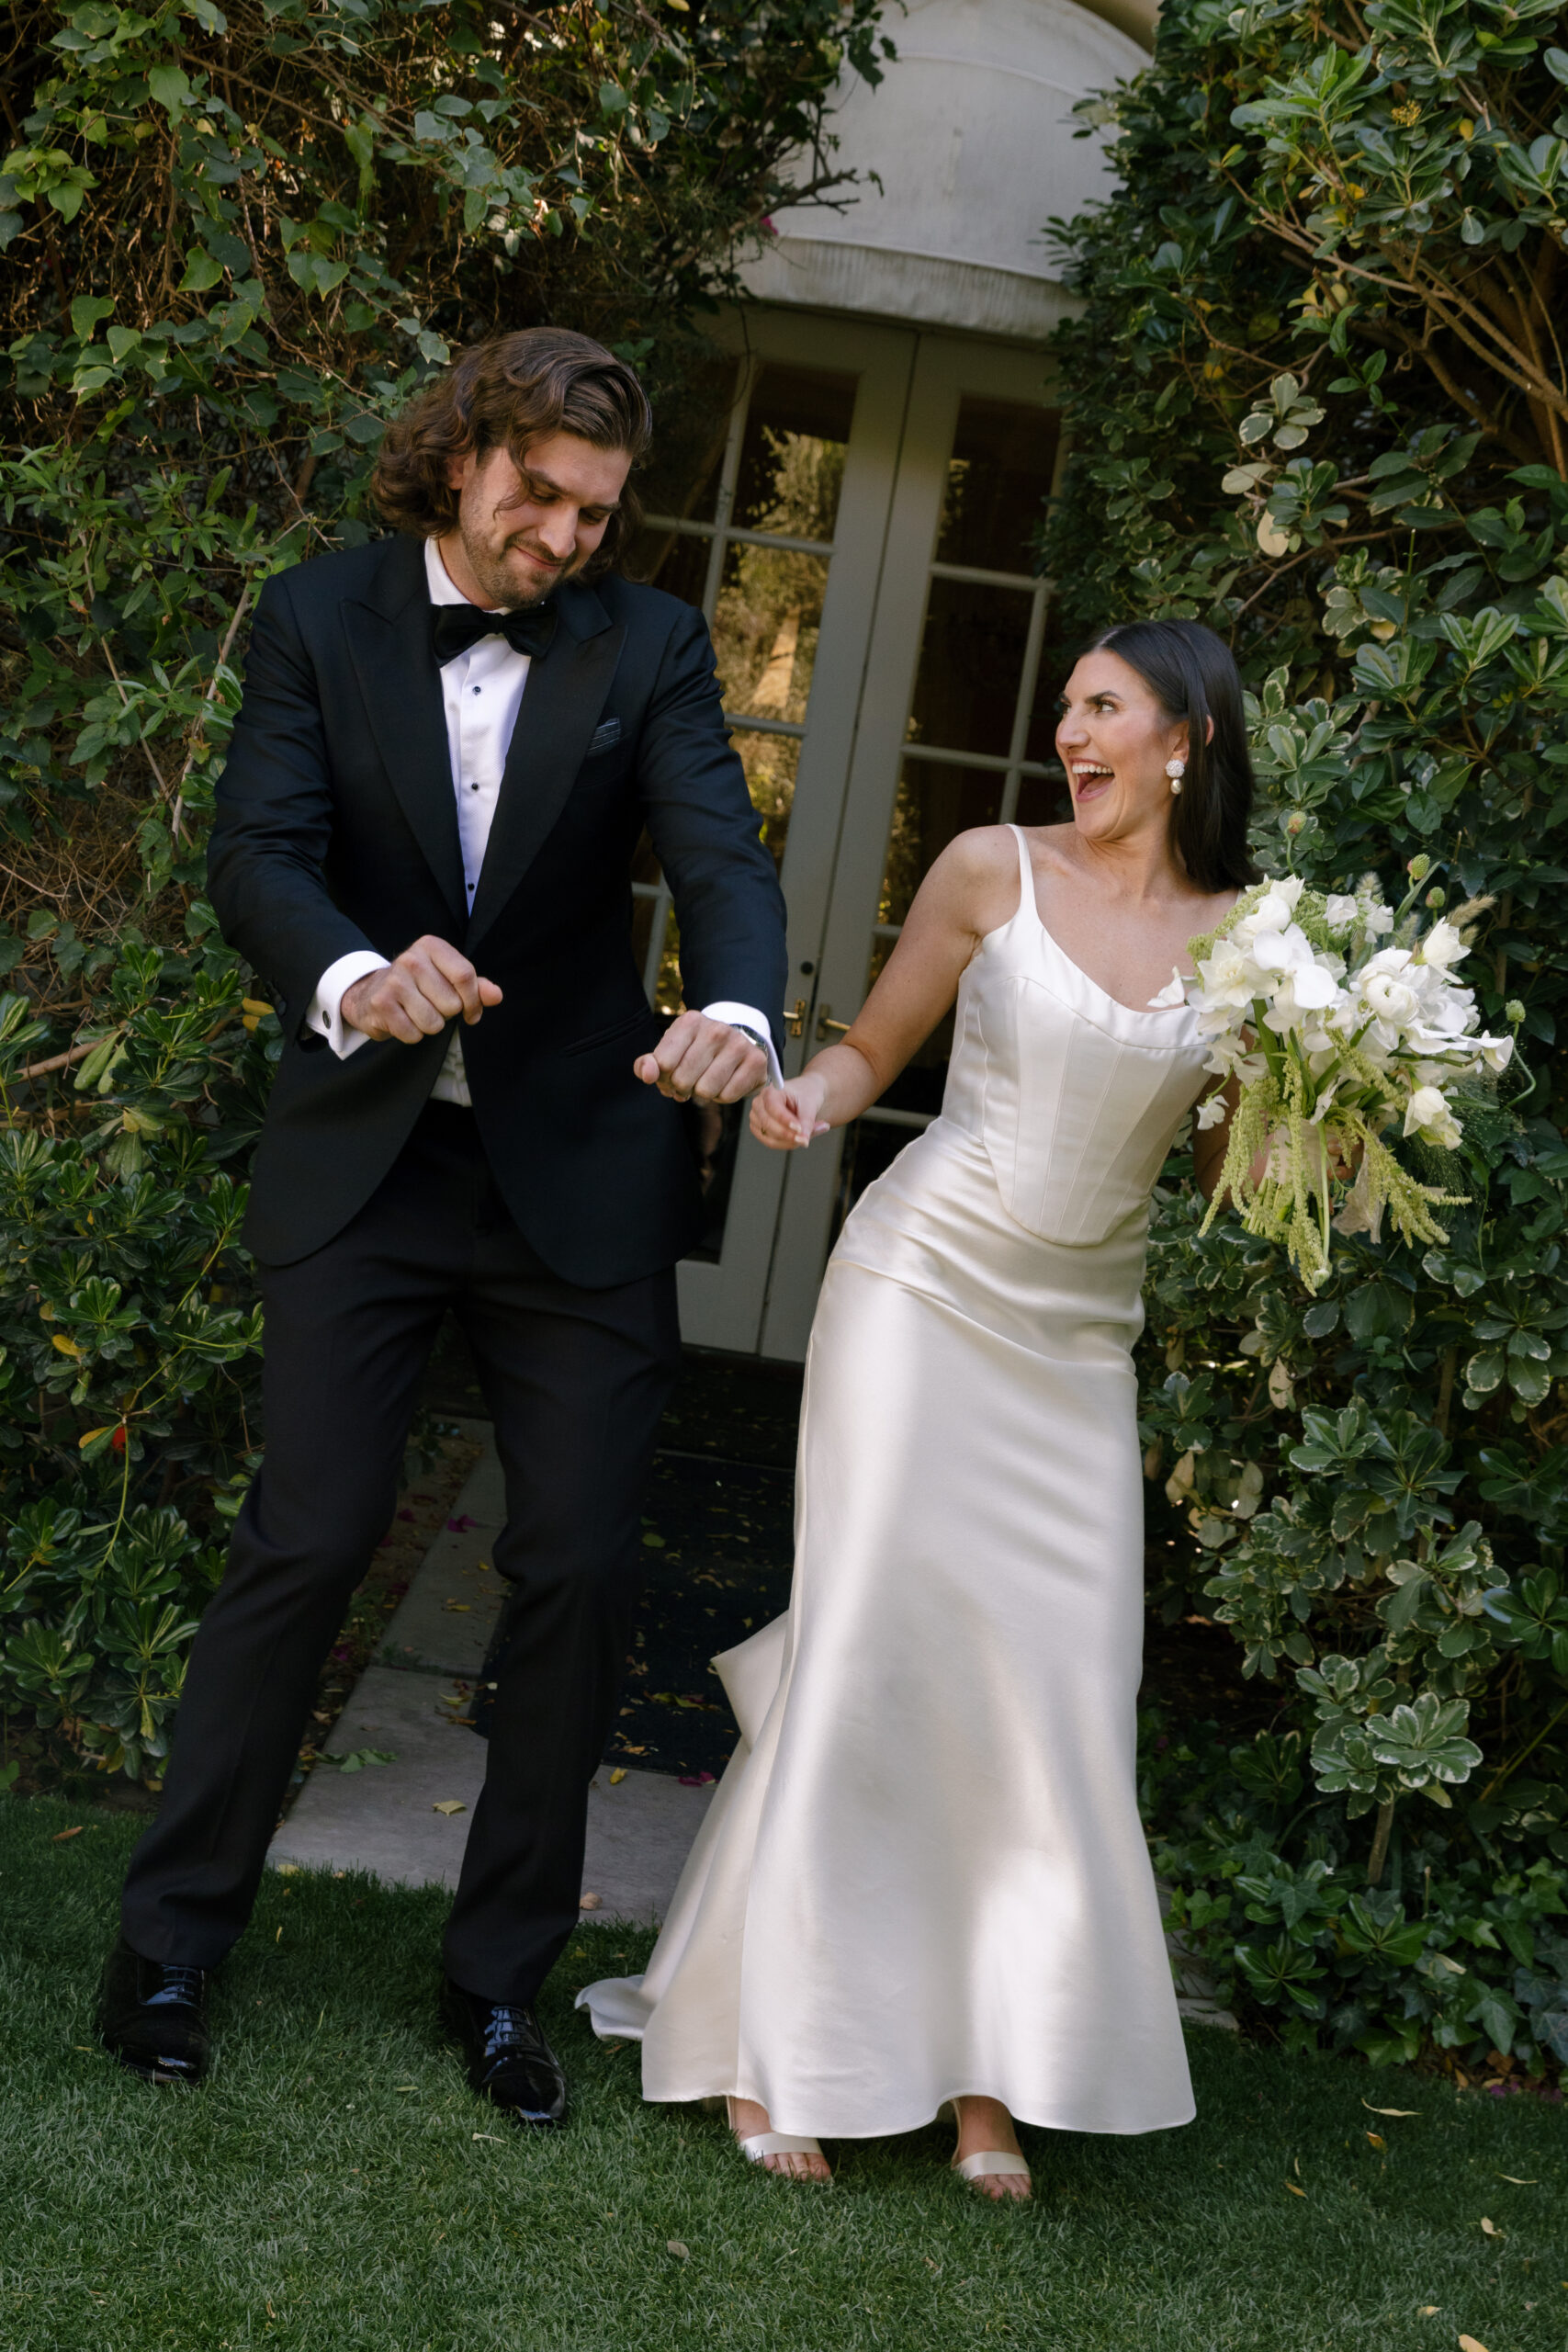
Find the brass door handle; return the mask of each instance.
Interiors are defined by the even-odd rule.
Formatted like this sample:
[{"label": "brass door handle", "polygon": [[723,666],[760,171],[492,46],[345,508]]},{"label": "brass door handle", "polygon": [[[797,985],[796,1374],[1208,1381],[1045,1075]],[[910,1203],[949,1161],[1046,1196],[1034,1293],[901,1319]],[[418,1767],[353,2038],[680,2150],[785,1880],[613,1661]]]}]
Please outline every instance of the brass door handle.
[{"label": "brass door handle", "polygon": [[802,997],[797,999],[792,1010],[785,1015],[784,1025],[786,1035],[795,1038],[800,1038],[804,1034],[808,1000]]},{"label": "brass door handle", "polygon": [[853,1024],[850,1022],[841,1022],[831,1019],[831,1006],[825,1003],[820,1009],[815,1033],[817,1042],[825,1042],[834,1035],[843,1036]]}]

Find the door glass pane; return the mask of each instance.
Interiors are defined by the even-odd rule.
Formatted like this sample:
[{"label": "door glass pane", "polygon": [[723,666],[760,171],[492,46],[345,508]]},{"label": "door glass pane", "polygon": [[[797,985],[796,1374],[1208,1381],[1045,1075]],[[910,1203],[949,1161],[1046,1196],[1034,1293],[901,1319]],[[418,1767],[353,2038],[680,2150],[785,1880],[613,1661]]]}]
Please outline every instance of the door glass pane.
[{"label": "door glass pane", "polygon": [[738,729],[732,738],[744,765],[752,803],[761,819],[761,838],[781,868],[786,845],[800,747],[799,738],[756,733]]},{"label": "door glass pane", "polygon": [[[906,758],[897,792],[887,861],[877,920],[880,925],[901,925],[920,883],[942,851],[960,831],[998,821],[1004,781],[1001,772]],[[873,975],[882,967],[884,944],[879,940],[873,958]]]},{"label": "door glass pane", "polygon": [[704,600],[711,541],[709,537],[680,534],[650,525],[639,530],[627,555],[626,570],[631,580],[653,585],[696,606]]},{"label": "door glass pane", "polygon": [[742,543],[728,549],[713,631],[727,707],[735,712],[798,723],[804,722],[816,653],[828,564],[828,559]]},{"label": "door glass pane", "polygon": [[749,409],[732,515],[736,526],[818,540],[832,539],[854,404],[854,377],[771,365],[761,370]]},{"label": "door glass pane", "polygon": [[1007,754],[1010,750],[1033,603],[1032,592],[934,578],[931,584],[908,740],[947,749]]},{"label": "door glass pane", "polygon": [[653,446],[646,464],[637,470],[632,485],[646,514],[710,521],[716,513],[725,448],[742,378],[735,359],[720,356],[683,381],[679,397],[665,397],[659,401]]},{"label": "door glass pane", "polygon": [[941,562],[1030,574],[1035,569],[1033,552],[1055,469],[1059,430],[1057,413],[1018,404],[967,397],[960,404],[936,559]]}]

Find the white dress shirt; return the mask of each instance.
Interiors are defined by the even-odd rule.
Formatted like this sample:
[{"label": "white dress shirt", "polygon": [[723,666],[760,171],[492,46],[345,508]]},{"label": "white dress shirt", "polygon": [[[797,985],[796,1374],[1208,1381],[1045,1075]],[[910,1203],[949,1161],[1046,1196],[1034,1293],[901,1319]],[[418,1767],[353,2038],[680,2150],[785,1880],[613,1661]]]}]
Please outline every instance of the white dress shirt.
[{"label": "white dress shirt", "polygon": [[[531,666],[531,656],[515,651],[500,633],[480,638],[468,650],[441,666],[440,674],[468,904],[471,910],[500,792],[505,763]],[[337,958],[321,976],[306,1015],[306,1024],[324,1037],[338,1058],[345,1058],[367,1041],[366,1035],[343,1022],[342,999],[357,978],[388,967],[389,958],[362,949]],[[433,1098],[471,1106],[461,1046],[461,1023],[454,1023],[444,1061],[432,1091]],[[708,1017],[752,1029],[765,1041],[771,1082],[784,1082],[767,1020],[756,1008],[726,1000],[703,1008]],[[434,538],[427,538],[423,545],[427,583],[432,604],[462,605],[468,601],[450,581]]]}]

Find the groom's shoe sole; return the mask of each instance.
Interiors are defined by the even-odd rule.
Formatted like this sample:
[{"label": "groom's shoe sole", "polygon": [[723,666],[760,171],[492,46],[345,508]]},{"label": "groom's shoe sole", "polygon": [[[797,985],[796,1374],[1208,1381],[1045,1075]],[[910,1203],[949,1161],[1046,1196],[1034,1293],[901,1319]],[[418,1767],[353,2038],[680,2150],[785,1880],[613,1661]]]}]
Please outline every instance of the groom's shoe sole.
[{"label": "groom's shoe sole", "polygon": [[146,1960],[121,1939],[107,1959],[100,1984],[96,2022],[100,2042],[120,2065],[142,2080],[162,2086],[198,2085],[206,2074],[211,2049],[207,2007],[208,1972],[170,1966]]}]

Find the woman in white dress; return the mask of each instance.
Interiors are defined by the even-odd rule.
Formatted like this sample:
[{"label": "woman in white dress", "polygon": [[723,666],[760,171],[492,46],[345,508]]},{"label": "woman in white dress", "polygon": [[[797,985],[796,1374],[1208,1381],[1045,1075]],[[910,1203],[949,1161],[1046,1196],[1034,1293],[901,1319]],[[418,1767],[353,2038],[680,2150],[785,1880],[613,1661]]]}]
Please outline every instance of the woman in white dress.
[{"label": "woman in white dress", "polygon": [[[829,2179],[818,2140],[905,2133],[953,2109],[960,2174],[997,2199],[1031,2192],[1013,2123],[1125,2134],[1180,2124],[1194,2112],[1170,1971],[1134,1792],[1135,1697],[1141,1672],[1144,1535],[1134,1365],[1150,1193],[1174,1135],[1206,1084],[1193,1014],[1150,1002],[1253,875],[1245,842],[1252,787],[1236,670],[1218,637],[1183,621],[1115,628],[1071,673],[1055,740],[1073,793],[1071,824],[981,829],[957,837],[931,866],[888,964],[846,1038],[752,1104],[753,1133],[784,1150],[858,1117],[957,1002],[954,1042],[942,1114],[859,1199],[828,1266],[808,1356],[799,1451],[795,1577],[788,1613],[717,1663],[741,1729],[645,1976],[600,1982],[581,1996],[601,2035],[641,2039],[644,2097],[664,2102],[725,2096],[742,2151],[778,2173]],[[1211,1182],[1224,1145],[1223,1125],[1197,1138]]]}]

